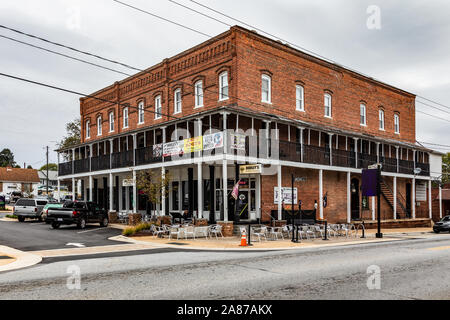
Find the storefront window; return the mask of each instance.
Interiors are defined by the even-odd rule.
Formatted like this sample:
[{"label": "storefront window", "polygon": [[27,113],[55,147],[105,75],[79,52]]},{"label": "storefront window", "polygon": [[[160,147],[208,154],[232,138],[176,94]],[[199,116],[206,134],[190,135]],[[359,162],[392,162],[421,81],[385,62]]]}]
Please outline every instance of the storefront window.
[{"label": "storefront window", "polygon": [[172,210],[179,210],[179,182],[172,182]]},{"label": "storefront window", "polygon": [[211,189],[210,186],[210,180],[203,180],[203,201],[204,205],[203,210],[208,211],[210,210],[209,205],[210,207],[210,193]]}]

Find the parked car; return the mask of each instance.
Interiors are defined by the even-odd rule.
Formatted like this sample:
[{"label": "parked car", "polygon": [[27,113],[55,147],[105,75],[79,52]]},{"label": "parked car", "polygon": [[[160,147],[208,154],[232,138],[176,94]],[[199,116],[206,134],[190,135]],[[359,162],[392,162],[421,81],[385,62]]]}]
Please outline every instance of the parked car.
[{"label": "parked car", "polygon": [[12,194],[11,195],[10,202],[12,203],[16,203],[19,199],[24,197],[23,193],[19,191],[14,191],[10,193]]},{"label": "parked car", "polygon": [[64,205],[61,203],[54,202],[50,202],[46,204],[42,211],[42,218],[47,224],[51,222],[47,220],[48,210],[54,208],[60,208]]},{"label": "parked car", "polygon": [[85,228],[87,223],[94,222],[98,222],[101,227],[107,227],[109,222],[107,212],[95,203],[82,201],[66,201],[61,208],[50,208],[47,213],[47,217],[46,222],[50,223],[54,229],[58,229],[62,225],[69,225],[76,224],[78,228],[83,229]]},{"label": "parked car", "polygon": [[11,201],[11,195],[10,194],[6,194],[5,197],[6,204],[9,204]]},{"label": "parked car", "polygon": [[442,231],[450,231],[450,216],[444,216],[440,221],[435,223],[433,227],[433,231],[436,233],[438,233]]},{"label": "parked car", "polygon": [[19,222],[24,222],[26,218],[39,219],[37,220],[42,221],[42,211],[45,206],[48,202],[47,200],[43,199],[37,199],[21,198],[15,203],[14,208],[14,213],[18,218]]}]

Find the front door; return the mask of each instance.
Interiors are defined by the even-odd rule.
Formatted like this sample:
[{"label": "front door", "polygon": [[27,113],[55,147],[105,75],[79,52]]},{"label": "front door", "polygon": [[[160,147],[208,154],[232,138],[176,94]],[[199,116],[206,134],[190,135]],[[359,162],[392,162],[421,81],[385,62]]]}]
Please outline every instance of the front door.
[{"label": "front door", "polygon": [[406,203],[407,217],[410,218],[411,216],[411,205],[412,201],[411,197],[412,187],[410,183],[406,183],[406,200],[405,198]]},{"label": "front door", "polygon": [[351,216],[352,220],[358,220],[360,219],[360,215],[359,186],[359,180],[357,179],[352,179],[351,184]]},{"label": "front door", "polygon": [[239,195],[237,201],[238,204],[237,209],[237,213],[239,216],[239,220],[248,220],[249,218],[249,191],[247,190],[241,190],[243,191],[239,191]]}]

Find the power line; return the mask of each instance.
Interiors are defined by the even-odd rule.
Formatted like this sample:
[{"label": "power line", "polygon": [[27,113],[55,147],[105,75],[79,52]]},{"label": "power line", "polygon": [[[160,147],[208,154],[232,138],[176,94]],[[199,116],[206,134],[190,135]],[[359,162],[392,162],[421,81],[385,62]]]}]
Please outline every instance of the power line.
[{"label": "power line", "polygon": [[4,25],[0,25],[0,28],[2,28],[13,32],[33,38],[52,44],[58,46],[77,52],[83,54],[87,55],[107,61],[112,63],[121,65],[130,69],[135,69],[133,70],[141,71],[141,70],[135,67],[113,60],[102,57],[101,56],[77,49],[72,47],[43,38],[35,35],[18,30]]},{"label": "power line", "polygon": [[128,76],[132,76],[131,75],[111,68],[107,67],[94,63],[78,58],[61,53],[48,49],[38,46],[22,41],[2,35],[0,35],[0,37],[12,41],[28,46],[41,50],[70,59],[78,61],[87,64],[100,68],[107,70],[124,75]]},{"label": "power line", "polygon": [[450,123],[450,120],[443,118],[427,113],[417,110],[416,111],[416,112],[421,113],[426,115],[440,120],[445,121]]}]

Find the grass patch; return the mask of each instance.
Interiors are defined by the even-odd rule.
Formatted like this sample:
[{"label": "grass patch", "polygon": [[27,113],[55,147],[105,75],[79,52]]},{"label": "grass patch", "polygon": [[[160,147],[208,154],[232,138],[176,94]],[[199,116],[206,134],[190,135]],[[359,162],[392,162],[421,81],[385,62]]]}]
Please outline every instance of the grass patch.
[{"label": "grass patch", "polygon": [[129,227],[123,230],[122,235],[127,236],[132,236],[144,230],[149,230],[154,223],[152,222],[143,222],[145,223],[141,223],[135,226]]}]

